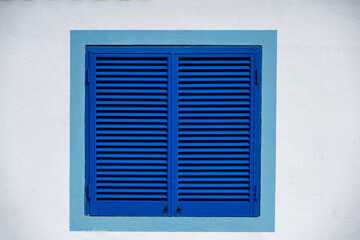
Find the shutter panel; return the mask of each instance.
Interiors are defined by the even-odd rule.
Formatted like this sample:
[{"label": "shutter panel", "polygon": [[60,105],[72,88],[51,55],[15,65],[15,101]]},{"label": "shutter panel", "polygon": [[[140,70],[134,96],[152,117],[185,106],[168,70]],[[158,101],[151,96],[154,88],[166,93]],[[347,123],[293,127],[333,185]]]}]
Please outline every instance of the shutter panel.
[{"label": "shutter panel", "polygon": [[90,54],[90,102],[89,106],[90,120],[90,215],[111,216],[164,216],[168,214],[163,209],[168,200],[168,104],[169,54]]},{"label": "shutter panel", "polygon": [[254,87],[255,82],[254,57],[250,54],[178,54],[176,58],[178,89],[178,203],[181,207],[181,212],[177,215],[182,216],[254,216],[254,205],[253,154],[253,140],[254,108]]}]

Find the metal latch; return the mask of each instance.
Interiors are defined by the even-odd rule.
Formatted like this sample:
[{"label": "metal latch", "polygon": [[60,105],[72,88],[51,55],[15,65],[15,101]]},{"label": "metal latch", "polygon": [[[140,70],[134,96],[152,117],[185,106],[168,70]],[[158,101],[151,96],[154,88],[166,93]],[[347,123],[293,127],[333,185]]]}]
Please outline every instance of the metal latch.
[{"label": "metal latch", "polygon": [[181,205],[179,204],[177,208],[177,212],[180,213],[181,213]]}]

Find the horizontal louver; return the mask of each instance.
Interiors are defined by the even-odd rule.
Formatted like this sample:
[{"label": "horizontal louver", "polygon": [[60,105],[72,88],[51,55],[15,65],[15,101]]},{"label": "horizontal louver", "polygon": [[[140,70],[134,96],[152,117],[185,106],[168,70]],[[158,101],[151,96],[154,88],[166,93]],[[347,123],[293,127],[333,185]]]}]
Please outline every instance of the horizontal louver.
[{"label": "horizontal louver", "polygon": [[217,57],[213,56],[203,57],[179,56],[178,61],[178,162],[178,198],[180,203],[186,201],[244,201],[249,202],[250,198],[250,76],[251,63],[250,58],[240,57]]}]

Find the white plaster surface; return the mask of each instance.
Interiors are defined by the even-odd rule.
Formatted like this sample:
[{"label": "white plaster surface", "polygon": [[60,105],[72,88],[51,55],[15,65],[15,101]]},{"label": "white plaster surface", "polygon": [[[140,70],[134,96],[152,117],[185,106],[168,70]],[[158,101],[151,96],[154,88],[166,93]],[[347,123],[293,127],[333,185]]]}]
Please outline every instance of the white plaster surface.
[{"label": "white plaster surface", "polygon": [[[0,239],[55,239],[135,239],[172,240],[203,239],[209,240],[222,239],[303,240],[360,239],[360,19],[360,1],[334,0],[243,1],[227,0],[106,0],[102,1],[88,0],[0,0]],[[276,217],[276,233],[183,233],[111,232],[69,232],[69,71],[70,29],[97,30],[141,30],[146,29],[163,30],[259,30],[278,29],[277,148]]]}]

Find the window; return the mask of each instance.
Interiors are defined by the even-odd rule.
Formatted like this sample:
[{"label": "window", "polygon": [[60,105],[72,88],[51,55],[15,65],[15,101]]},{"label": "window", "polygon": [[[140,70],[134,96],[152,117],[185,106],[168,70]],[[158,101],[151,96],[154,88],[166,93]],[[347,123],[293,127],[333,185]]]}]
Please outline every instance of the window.
[{"label": "window", "polygon": [[[70,84],[70,230],[135,231],[224,231],[232,232],[274,231],[275,179],[276,54],[276,31],[71,31]],[[243,122],[230,122],[235,118],[212,118],[208,115],[232,110],[233,104],[222,105],[218,102],[227,102],[232,92],[246,89],[246,85],[228,91],[231,81],[221,82],[209,75],[219,71],[234,74],[228,69],[212,69],[212,67],[233,67],[227,63],[203,65],[197,61],[223,60],[238,54],[245,61],[251,54],[250,65],[238,65],[250,68],[250,102],[249,119],[243,118]],[[136,65],[129,64],[101,65],[103,69],[97,69],[97,61],[107,61],[110,56],[119,58],[128,55],[127,60],[138,60],[143,54],[143,60],[161,58],[167,69],[149,69],[154,72],[162,72],[165,79],[161,86],[161,81],[150,83],[145,80],[138,83],[151,85],[130,94],[120,91],[132,89],[131,82],[111,81],[103,80],[96,93],[93,76],[99,70],[108,77],[115,73],[137,74]],[[148,137],[161,137],[163,132],[166,137],[165,141],[160,139],[152,141],[141,139],[130,141],[123,139],[104,139],[97,141],[93,131],[125,131],[115,125],[126,124],[128,131],[140,129],[149,133]],[[123,158],[113,159],[94,159],[100,162],[89,161],[95,148],[98,154],[160,154],[155,158],[147,157],[146,159],[159,162],[143,165],[140,161],[145,159],[135,157],[130,158],[138,161],[137,169]],[[139,122],[140,115],[128,117],[134,122],[121,122],[125,117],[112,116],[116,121],[102,116],[100,121],[92,119],[97,103],[85,102],[90,100],[103,102],[98,105],[99,113],[111,113],[166,114],[165,118],[144,116],[156,121]],[[249,140],[228,139],[229,145],[208,146],[203,143],[221,143],[221,137],[232,137],[224,130],[227,125],[240,125],[232,132],[246,132],[246,121],[249,121]],[[133,176],[160,177],[158,181],[98,181],[94,178],[118,176],[117,172],[126,172],[125,178]],[[219,178],[230,179],[233,171],[250,175],[249,181],[225,182],[233,186],[213,188],[211,184],[225,185]],[[250,145],[248,170],[246,163],[229,156],[243,154],[247,146],[230,146],[235,141]],[[113,95],[114,88],[118,95],[137,96],[120,104],[115,103],[118,99],[97,99],[94,93],[103,96]],[[141,96],[166,96],[166,102],[144,109],[149,101],[161,103],[161,99],[149,99],[144,102]],[[219,158],[200,158],[203,154],[225,156],[227,163],[222,165]],[[125,184],[158,183],[153,185],[134,187]],[[107,201],[108,205],[90,207],[98,201]],[[235,105],[243,109],[232,113],[246,113],[246,105]],[[233,99],[238,103],[245,104],[246,99]],[[124,137],[139,136],[135,134],[110,136]],[[218,98],[199,101],[205,97],[214,96]],[[191,140],[195,137],[203,137],[200,142]],[[91,144],[99,142],[100,150]],[[125,66],[133,66],[131,70],[120,68]],[[122,209],[126,200],[129,209]],[[213,81],[198,81],[203,77]],[[206,137],[218,137],[215,142]],[[206,177],[206,181],[192,181]],[[107,86],[110,84],[122,84],[122,86]],[[154,195],[145,189],[157,191]],[[223,199],[234,195],[236,199]],[[90,79],[90,84],[85,83],[84,79]],[[219,89],[216,85],[228,85]],[[107,184],[119,184],[115,188]],[[234,188],[239,182],[244,185]],[[147,143],[160,145],[146,146]],[[243,91],[239,96],[247,96]],[[143,105],[133,103],[142,101]],[[133,126],[143,125],[141,129]],[[241,190],[234,193],[226,191]],[[251,149],[257,145],[257,151]],[[147,199],[151,194],[155,198]],[[111,70],[116,65],[119,69]],[[100,169],[102,174],[95,174]],[[139,143],[143,145],[130,146]],[[235,161],[240,164],[230,164]],[[150,174],[156,170],[156,175]],[[224,122],[215,122],[219,119]]]},{"label": "window", "polygon": [[260,73],[261,47],[198,46],[170,47],[99,47],[87,47],[88,77],[87,85],[88,111],[88,154],[89,158],[88,181],[89,214],[95,216],[215,216],[222,217],[259,216],[259,200],[260,101]]}]

